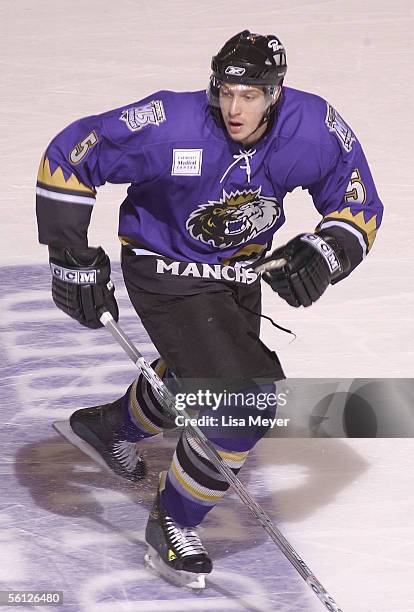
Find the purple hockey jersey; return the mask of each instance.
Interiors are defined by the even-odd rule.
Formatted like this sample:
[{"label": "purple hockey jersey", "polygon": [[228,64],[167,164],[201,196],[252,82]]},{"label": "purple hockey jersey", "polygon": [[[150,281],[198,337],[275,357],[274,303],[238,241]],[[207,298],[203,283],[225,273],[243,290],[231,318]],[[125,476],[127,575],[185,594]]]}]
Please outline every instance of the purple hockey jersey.
[{"label": "purple hockey jersey", "polygon": [[284,221],[283,202],[286,194],[299,186],[308,190],[321,217],[320,227],[328,227],[345,245],[354,269],[371,247],[382,218],[382,207],[366,159],[356,136],[332,106],[319,96],[285,87],[274,124],[265,136],[248,150],[231,139],[212,117],[205,91],[176,93],[162,90],[133,104],[99,115],[83,118],[68,126],[49,145],[41,161],[37,185],[37,212],[40,243],[64,246],[86,246],[88,227],[97,188],[107,182],[131,184],[120,210],[119,233],[122,242],[138,249],[182,261],[225,264],[238,260],[249,260],[263,253]]}]

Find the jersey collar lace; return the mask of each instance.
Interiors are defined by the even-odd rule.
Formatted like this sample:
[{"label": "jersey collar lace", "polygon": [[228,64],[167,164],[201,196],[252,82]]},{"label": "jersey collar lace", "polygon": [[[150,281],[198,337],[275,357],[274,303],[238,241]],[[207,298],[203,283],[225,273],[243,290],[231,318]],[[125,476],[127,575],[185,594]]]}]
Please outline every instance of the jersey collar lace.
[{"label": "jersey collar lace", "polygon": [[251,172],[250,160],[256,152],[256,149],[250,149],[248,150],[240,149],[238,154],[233,155],[234,160],[229,166],[225,172],[220,180],[220,185],[224,181],[226,177],[238,163],[245,160],[245,165],[241,165],[240,168],[246,170],[247,180],[250,184]]}]

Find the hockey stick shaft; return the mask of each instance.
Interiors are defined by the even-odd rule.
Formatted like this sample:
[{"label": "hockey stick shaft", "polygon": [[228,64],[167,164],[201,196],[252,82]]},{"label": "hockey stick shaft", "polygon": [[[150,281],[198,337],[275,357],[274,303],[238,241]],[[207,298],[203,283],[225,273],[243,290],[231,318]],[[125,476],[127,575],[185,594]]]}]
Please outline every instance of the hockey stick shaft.
[{"label": "hockey stick shaft", "polygon": [[[251,495],[211,444],[199,427],[190,424],[185,427],[196,439],[210,461],[225,478],[244,504],[248,507],[253,516],[257,519],[266,532],[328,610],[332,612],[343,612],[336,603],[303,560],[273,523],[271,519]],[[125,333],[115,321],[109,312],[104,312],[99,319],[108,330],[152,386],[169,412],[175,417],[182,415],[187,416],[185,411],[177,410],[174,396],[155,372]]]}]

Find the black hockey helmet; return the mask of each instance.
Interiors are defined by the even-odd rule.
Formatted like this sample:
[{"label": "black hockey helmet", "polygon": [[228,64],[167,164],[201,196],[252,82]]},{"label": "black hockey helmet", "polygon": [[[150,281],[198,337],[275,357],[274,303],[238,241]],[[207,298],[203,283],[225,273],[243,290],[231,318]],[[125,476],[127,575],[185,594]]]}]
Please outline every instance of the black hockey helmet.
[{"label": "black hockey helmet", "polygon": [[[271,100],[275,98],[276,91],[282,84],[287,71],[286,52],[284,46],[276,35],[263,35],[252,33],[247,29],[230,38],[212,59],[211,66],[212,72],[207,93],[213,114],[218,121],[221,117],[219,98],[220,84],[227,83],[261,87]],[[269,120],[274,110],[274,104],[270,103],[268,109],[259,125]]]},{"label": "black hockey helmet", "polygon": [[213,116],[219,124],[222,124],[219,95],[221,83],[228,83],[261,87],[269,99],[269,105],[258,125],[256,130],[265,123],[273,120],[276,108],[275,102],[278,87],[282,85],[287,71],[286,54],[285,48],[277,36],[270,34],[254,34],[248,30],[244,30],[229,39],[211,61],[211,74],[207,94]]},{"label": "black hockey helmet", "polygon": [[227,41],[217,54],[212,59],[211,68],[213,77],[222,81],[258,86],[277,86],[282,84],[287,71],[286,54],[284,46],[276,36],[255,34],[245,29]]}]

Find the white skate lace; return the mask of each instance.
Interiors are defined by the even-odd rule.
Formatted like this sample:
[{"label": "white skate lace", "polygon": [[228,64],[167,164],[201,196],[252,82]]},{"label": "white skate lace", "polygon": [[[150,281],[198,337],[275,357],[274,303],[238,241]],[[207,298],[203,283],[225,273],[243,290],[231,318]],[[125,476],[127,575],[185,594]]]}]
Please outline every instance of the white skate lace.
[{"label": "white skate lace", "polygon": [[141,455],[139,454],[136,442],[131,442],[124,440],[114,443],[112,447],[112,453],[125,469],[129,472],[133,472],[138,464],[142,461]]},{"label": "white skate lace", "polygon": [[172,545],[181,557],[206,553],[199,536],[196,530],[188,527],[178,527],[171,517],[165,515],[165,524],[167,533]]}]

